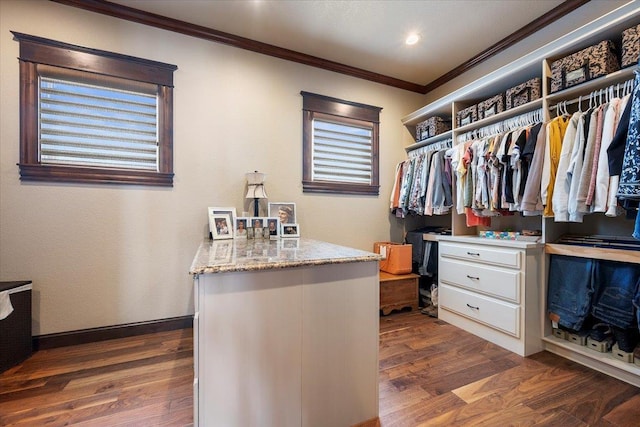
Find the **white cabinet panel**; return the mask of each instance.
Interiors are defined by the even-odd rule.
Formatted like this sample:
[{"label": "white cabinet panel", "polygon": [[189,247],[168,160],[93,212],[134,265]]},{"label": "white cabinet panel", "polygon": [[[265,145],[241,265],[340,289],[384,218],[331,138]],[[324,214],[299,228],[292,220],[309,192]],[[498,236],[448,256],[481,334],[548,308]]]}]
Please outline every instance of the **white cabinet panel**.
[{"label": "white cabinet panel", "polygon": [[483,296],[458,288],[443,284],[439,290],[439,303],[442,308],[449,310],[484,324],[516,337],[520,337],[519,310],[519,306]]},{"label": "white cabinet panel", "polygon": [[440,255],[466,260],[474,262],[479,262],[494,265],[517,268],[521,267],[521,255],[520,251],[503,248],[497,248],[485,247],[481,245],[472,246],[464,244],[447,243],[440,248]]},{"label": "white cabinet panel", "polygon": [[448,236],[439,240],[439,318],[523,356],[535,353],[542,349],[540,309],[540,283],[538,271],[541,265],[542,245],[514,242],[513,247],[509,247],[507,242],[493,242],[487,239]]},{"label": "white cabinet panel", "polygon": [[466,263],[454,260],[443,258],[441,261],[441,270],[440,277],[442,281],[448,283],[474,291],[497,297],[517,303],[520,303],[521,272],[517,270],[510,270],[494,268],[471,263]]}]

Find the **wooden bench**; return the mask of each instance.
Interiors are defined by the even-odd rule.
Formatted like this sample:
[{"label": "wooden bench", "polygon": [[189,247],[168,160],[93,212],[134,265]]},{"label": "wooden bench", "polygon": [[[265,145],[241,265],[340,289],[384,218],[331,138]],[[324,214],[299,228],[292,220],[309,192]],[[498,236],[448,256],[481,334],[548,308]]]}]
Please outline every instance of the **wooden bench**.
[{"label": "wooden bench", "polygon": [[418,292],[419,284],[419,275],[411,273],[407,274],[395,275],[381,271],[379,272],[380,303],[380,309],[383,315],[386,315],[395,309],[399,310],[409,306],[412,309],[418,309],[419,296]]}]

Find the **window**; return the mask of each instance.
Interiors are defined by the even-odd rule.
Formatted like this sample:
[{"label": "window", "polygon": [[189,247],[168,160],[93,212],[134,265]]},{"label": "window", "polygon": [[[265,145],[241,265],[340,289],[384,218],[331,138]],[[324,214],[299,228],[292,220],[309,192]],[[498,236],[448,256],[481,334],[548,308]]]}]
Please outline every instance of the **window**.
[{"label": "window", "polygon": [[379,115],[381,108],[351,102],[305,92],[301,92],[303,99],[303,192],[375,195],[379,194],[378,152],[379,140]]},{"label": "window", "polygon": [[59,182],[108,183],[172,186],[173,182],[173,111],[173,76],[176,66],[63,43],[13,32],[20,45],[20,158],[19,167],[21,180]]}]

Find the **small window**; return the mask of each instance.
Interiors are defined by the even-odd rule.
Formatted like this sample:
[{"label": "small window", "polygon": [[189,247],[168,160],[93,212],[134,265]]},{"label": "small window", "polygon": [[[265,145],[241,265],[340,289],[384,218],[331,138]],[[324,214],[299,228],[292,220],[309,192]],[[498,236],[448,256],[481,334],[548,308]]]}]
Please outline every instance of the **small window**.
[{"label": "small window", "polygon": [[312,192],[375,195],[379,195],[378,155],[379,115],[381,108],[351,102],[305,92],[301,92],[303,99],[303,192]]},{"label": "small window", "polygon": [[13,33],[20,45],[21,103],[21,150],[19,167],[22,180],[73,182],[97,182],[171,186],[173,182],[172,125],[172,83],[175,66],[61,43],[22,34]]}]

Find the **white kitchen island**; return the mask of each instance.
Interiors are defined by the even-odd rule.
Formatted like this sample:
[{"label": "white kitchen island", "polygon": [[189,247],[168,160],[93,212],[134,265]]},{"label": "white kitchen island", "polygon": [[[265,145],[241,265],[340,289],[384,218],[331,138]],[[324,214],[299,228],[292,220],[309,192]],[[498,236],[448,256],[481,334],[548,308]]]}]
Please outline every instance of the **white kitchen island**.
[{"label": "white kitchen island", "polygon": [[378,265],[379,255],[310,239],[252,240],[205,240],[200,246],[190,269],[194,282],[194,426],[278,426],[330,426],[375,425],[378,415],[378,380],[379,298]]}]

